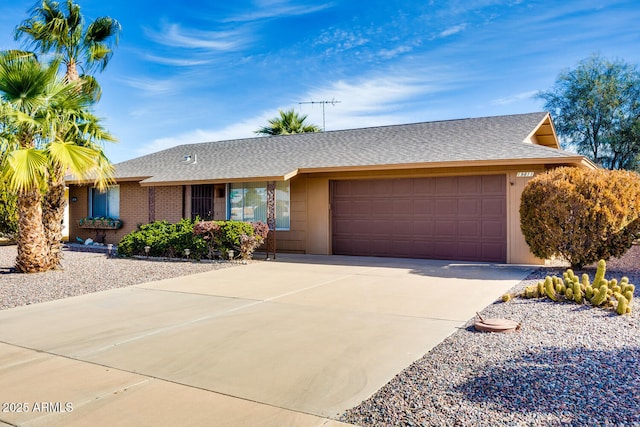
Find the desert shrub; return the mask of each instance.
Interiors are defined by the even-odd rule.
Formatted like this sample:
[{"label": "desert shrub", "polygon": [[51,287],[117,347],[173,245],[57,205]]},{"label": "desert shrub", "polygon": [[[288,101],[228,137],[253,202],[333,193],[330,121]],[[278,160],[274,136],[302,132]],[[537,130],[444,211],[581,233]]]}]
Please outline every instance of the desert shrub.
[{"label": "desert shrub", "polygon": [[210,254],[217,253],[224,257],[228,256],[228,251],[233,250],[235,255],[244,259],[250,259],[256,248],[260,246],[264,240],[268,231],[268,227],[263,223],[250,223],[238,221],[203,221],[194,225],[193,231],[194,235],[202,237],[208,246]]},{"label": "desert shrub", "polygon": [[621,256],[630,248],[634,240],[640,236],[640,177],[637,173],[626,171],[590,170],[568,167],[561,167],[536,176],[526,186],[523,192],[520,206],[521,228],[526,241],[534,255],[544,259],[559,256],[571,263],[572,267],[577,268],[604,259]]},{"label": "desert shrub", "polygon": [[155,257],[181,257],[184,253],[184,249],[190,249],[190,257],[200,259],[208,254],[207,244],[201,236],[194,235],[193,230],[194,225],[192,220],[184,219],[174,225],[165,221],[158,221],[148,224],[139,226],[139,229],[124,236],[118,244],[118,253],[124,256],[145,255],[145,246],[149,246],[150,250],[149,255]]}]

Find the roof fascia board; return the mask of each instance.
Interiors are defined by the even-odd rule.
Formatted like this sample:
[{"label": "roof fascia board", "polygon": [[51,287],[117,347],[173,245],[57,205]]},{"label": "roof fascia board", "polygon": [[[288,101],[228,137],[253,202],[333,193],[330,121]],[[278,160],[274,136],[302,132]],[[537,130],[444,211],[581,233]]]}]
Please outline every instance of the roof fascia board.
[{"label": "roof fascia board", "polygon": [[539,164],[582,164],[586,158],[578,155],[576,156],[570,156],[554,158],[531,158],[498,160],[482,160],[466,161],[446,162],[412,163],[388,165],[371,165],[359,166],[337,167],[315,168],[305,168],[299,169],[299,173],[307,173],[345,172],[377,170],[425,169],[451,167],[499,166],[513,166]]},{"label": "roof fascia board", "polygon": [[188,185],[211,184],[222,184],[242,182],[252,182],[275,181],[286,181],[290,179],[286,177],[290,174],[287,174],[283,176],[270,176],[254,177],[232,178],[225,178],[205,180],[192,180],[170,181],[156,181],[152,180],[144,181],[139,182],[142,187],[154,187],[165,186]]}]

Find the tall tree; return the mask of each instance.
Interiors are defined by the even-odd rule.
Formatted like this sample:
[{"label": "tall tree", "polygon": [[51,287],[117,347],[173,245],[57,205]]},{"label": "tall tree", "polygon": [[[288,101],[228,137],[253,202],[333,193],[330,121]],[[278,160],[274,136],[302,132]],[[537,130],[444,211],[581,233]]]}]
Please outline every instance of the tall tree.
[{"label": "tall tree", "polygon": [[[105,186],[108,170],[104,167],[102,150],[86,132],[92,133],[102,139],[110,137],[88,111],[92,101],[85,93],[79,90],[80,84],[67,82],[58,75],[59,61],[54,61],[48,65],[41,64],[34,55],[4,51],[0,56],[0,91],[4,104],[4,119],[6,123],[0,136],[2,143],[2,161],[0,165],[0,178],[5,180],[9,189],[18,195],[18,254],[15,268],[20,272],[43,272],[55,267],[50,260],[51,252],[44,229],[42,205],[43,192],[46,192],[50,173],[61,169],[83,178],[95,177],[98,185]],[[62,137],[83,138],[84,144],[80,145],[73,140],[68,140]]]},{"label": "tall tree", "polygon": [[[65,74],[68,81],[81,80],[86,91],[93,94],[95,99],[99,100],[100,90],[95,80],[90,73],[95,70],[103,71],[111,58],[113,53],[113,47],[117,45],[121,28],[120,23],[113,18],[106,16],[98,18],[85,27],[85,20],[81,12],[80,6],[71,0],[66,0],[63,4],[50,0],[44,0],[31,10],[31,16],[16,28],[16,39],[25,38],[28,46],[41,53],[55,53],[66,67]],[[84,71],[81,75],[78,68]]]},{"label": "tall tree", "polygon": [[578,63],[577,68],[560,73],[552,90],[541,92],[538,96],[545,101],[544,108],[552,113],[558,134],[566,148],[573,148],[603,167],[611,169],[636,169],[640,164],[640,74],[636,67],[622,61],[609,61],[596,54]]},{"label": "tall tree", "polygon": [[[85,21],[79,5],[70,0],[66,0],[63,4],[50,0],[44,0],[32,9],[30,18],[16,28],[16,38],[25,38],[28,46],[42,53],[54,53],[65,67],[65,77],[68,82],[81,82],[81,89],[95,101],[99,100],[101,93],[100,87],[90,71],[103,71],[112,57],[113,47],[117,45],[121,27],[118,21],[108,16],[100,17],[85,26]],[[65,169],[54,165],[49,174],[48,190],[43,201],[45,231],[47,235],[47,239],[52,249],[51,262],[56,265],[61,262],[60,242],[62,238],[62,223],[66,201],[64,197],[64,179]],[[66,141],[81,140],[68,135],[62,136]],[[61,129],[64,134],[74,130],[73,126],[69,129]],[[108,167],[108,161],[105,157],[103,166]],[[81,75],[78,68],[84,70]]]},{"label": "tall tree", "polygon": [[279,110],[279,116],[268,121],[269,125],[261,128],[255,132],[256,134],[269,135],[279,135],[314,132],[319,132],[320,128],[316,125],[304,123],[308,115],[298,115],[292,108],[291,110],[285,111]]}]

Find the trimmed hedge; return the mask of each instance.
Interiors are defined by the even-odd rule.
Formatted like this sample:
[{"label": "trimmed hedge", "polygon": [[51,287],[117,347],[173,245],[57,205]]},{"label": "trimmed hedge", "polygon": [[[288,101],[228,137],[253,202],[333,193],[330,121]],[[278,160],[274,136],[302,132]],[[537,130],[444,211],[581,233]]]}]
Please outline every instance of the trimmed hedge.
[{"label": "trimmed hedge", "polygon": [[558,256],[569,261],[574,269],[601,260],[621,256],[630,248],[634,240],[640,237],[640,176],[636,172],[603,170],[588,170],[571,167],[560,167],[541,174],[529,181],[523,192],[520,206],[521,228],[526,241],[535,256],[545,259]]},{"label": "trimmed hedge", "polygon": [[250,259],[254,251],[264,240],[269,227],[262,223],[251,223],[236,221],[204,221],[184,219],[175,224],[171,224],[166,221],[157,221],[153,223],[139,226],[138,230],[124,236],[118,245],[118,253],[123,256],[146,255],[145,250],[146,245],[150,247],[149,256],[157,257],[180,258],[184,255],[185,248],[190,250],[189,258],[198,259],[220,257],[227,258],[229,251],[234,251],[234,258]]},{"label": "trimmed hedge", "polygon": [[152,223],[139,226],[139,229],[124,236],[118,244],[118,254],[128,257],[136,255],[145,255],[145,246],[150,246],[149,256],[158,257],[167,257],[171,258],[182,257],[184,253],[184,249],[190,249],[190,257],[197,259],[203,258],[208,252],[207,244],[203,238],[199,236],[194,236],[193,231],[194,222],[188,219],[184,219],[174,225],[166,221],[157,221]]}]

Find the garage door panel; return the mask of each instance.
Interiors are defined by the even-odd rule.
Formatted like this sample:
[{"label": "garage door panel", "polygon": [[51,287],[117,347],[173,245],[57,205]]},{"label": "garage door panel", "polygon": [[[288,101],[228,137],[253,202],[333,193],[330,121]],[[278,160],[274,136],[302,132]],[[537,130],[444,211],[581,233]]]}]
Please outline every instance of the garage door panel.
[{"label": "garage door panel", "polygon": [[484,176],[390,179],[355,181],[340,181],[332,183],[332,217],[333,253],[338,254],[406,257],[506,262],[506,175]]},{"label": "garage door panel", "polygon": [[458,199],[449,198],[445,199],[438,199],[434,201],[436,206],[436,215],[439,217],[450,217],[457,216],[458,212]]},{"label": "garage door panel", "polygon": [[448,195],[457,193],[457,181],[452,179],[440,178],[435,178],[436,194],[444,195]]},{"label": "garage door panel", "polygon": [[414,193],[414,184],[412,180],[392,180],[392,193],[394,197],[412,197]]},{"label": "garage door panel", "polygon": [[458,180],[458,191],[457,193],[461,195],[466,194],[477,194],[481,191],[482,187],[482,181],[477,179],[477,177],[473,176],[467,177],[460,177]]},{"label": "garage door panel", "polygon": [[459,216],[464,217],[477,217],[482,214],[482,201],[476,198],[465,198],[461,199],[458,199],[458,207],[457,212]]},{"label": "garage door panel", "polygon": [[392,211],[395,216],[400,216],[411,217],[413,213],[414,208],[413,207],[413,200],[409,199],[395,199],[395,198],[385,203],[393,207]]},{"label": "garage door panel", "polygon": [[439,220],[435,221],[435,233],[437,237],[457,238],[458,233],[457,220],[450,219],[452,220]]},{"label": "garage door panel", "polygon": [[393,226],[393,233],[397,235],[411,236],[414,232],[413,226],[413,222],[409,220],[405,221],[397,221],[397,220],[392,222]]},{"label": "garage door panel", "polygon": [[476,221],[459,221],[458,226],[458,236],[462,238],[469,239],[480,239],[482,236],[481,229],[481,225]]},{"label": "garage door panel", "polygon": [[[431,195],[436,194],[435,180],[430,178],[424,178],[420,179],[406,180],[409,181],[413,181],[413,196],[420,195]],[[398,181],[404,181],[403,179]]]},{"label": "garage door panel", "polygon": [[432,217],[435,212],[435,205],[432,200],[417,199],[413,199],[413,213],[414,217]]},{"label": "garage door panel", "polygon": [[482,221],[482,238],[488,239],[501,240],[505,238],[505,234],[504,223],[497,221]]},{"label": "garage door panel", "polygon": [[495,175],[491,176],[482,176],[482,192],[485,194],[500,194],[500,195],[505,193],[505,179],[504,175]]},{"label": "garage door panel", "polygon": [[482,210],[481,214],[486,217],[492,216],[501,218],[505,216],[505,211],[506,207],[503,199],[500,199],[495,197],[491,197],[481,201],[482,205]]},{"label": "garage door panel", "polygon": [[422,221],[418,220],[413,222],[414,235],[416,239],[425,238],[432,238],[435,234],[435,225],[433,221]]}]

